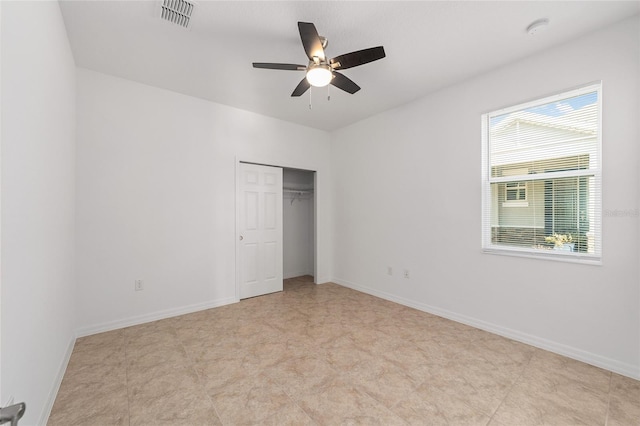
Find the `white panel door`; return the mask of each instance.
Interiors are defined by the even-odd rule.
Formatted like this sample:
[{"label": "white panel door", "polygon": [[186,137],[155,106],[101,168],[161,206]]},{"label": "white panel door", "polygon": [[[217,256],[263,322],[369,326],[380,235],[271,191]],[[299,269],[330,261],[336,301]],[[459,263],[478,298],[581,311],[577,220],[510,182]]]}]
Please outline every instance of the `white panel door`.
[{"label": "white panel door", "polygon": [[282,215],[282,168],[240,163],[240,179],[238,204],[239,214],[239,261],[240,299],[276,292],[283,290],[283,238]]}]

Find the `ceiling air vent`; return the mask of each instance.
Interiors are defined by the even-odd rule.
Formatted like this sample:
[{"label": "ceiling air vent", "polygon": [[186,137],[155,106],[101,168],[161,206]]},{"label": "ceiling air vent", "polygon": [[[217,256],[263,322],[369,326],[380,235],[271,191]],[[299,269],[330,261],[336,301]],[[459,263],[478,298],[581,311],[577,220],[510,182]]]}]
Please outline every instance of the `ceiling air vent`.
[{"label": "ceiling air vent", "polygon": [[193,1],[177,0],[162,0],[161,5],[161,18],[167,21],[185,28],[189,28],[191,17],[195,4]]}]

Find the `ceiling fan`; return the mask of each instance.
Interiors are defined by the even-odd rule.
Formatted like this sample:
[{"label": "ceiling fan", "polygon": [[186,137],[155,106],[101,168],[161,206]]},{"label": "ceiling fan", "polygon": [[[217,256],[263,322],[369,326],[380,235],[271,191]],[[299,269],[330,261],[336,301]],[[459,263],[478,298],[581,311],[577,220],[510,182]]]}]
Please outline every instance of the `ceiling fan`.
[{"label": "ceiling fan", "polygon": [[306,71],[306,76],[300,82],[291,95],[293,97],[299,97],[308,90],[310,86],[323,87],[330,84],[351,94],[355,93],[361,89],[355,82],[337,71],[354,67],[378,60],[385,57],[384,47],[380,46],[361,50],[337,56],[331,59],[326,58],[324,50],[328,43],[327,39],[319,36],[313,23],[298,22],[299,32],[304,49],[309,59],[309,65],[305,65],[278,63],[253,63],[253,68],[299,71]]}]

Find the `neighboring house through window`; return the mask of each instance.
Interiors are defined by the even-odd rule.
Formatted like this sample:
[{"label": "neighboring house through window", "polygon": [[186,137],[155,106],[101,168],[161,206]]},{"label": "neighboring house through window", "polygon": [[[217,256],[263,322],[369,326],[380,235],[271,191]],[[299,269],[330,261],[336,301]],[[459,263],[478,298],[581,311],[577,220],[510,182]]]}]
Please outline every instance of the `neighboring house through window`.
[{"label": "neighboring house through window", "polygon": [[601,192],[600,83],[486,114],[482,118],[483,165],[483,249],[488,252],[555,258],[599,263],[601,256]]},{"label": "neighboring house through window", "polygon": [[519,201],[526,201],[526,182],[507,182],[505,185],[505,196],[506,202]]}]

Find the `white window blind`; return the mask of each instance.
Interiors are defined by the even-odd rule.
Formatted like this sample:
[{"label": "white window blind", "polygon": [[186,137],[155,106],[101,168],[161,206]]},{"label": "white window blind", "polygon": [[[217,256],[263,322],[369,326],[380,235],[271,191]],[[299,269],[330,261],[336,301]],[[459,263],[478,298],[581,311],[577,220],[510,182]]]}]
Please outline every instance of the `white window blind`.
[{"label": "white window blind", "polygon": [[601,222],[601,88],[599,83],[589,86],[482,115],[482,142],[483,204],[482,208],[483,250],[490,252],[599,263],[602,249]]}]

